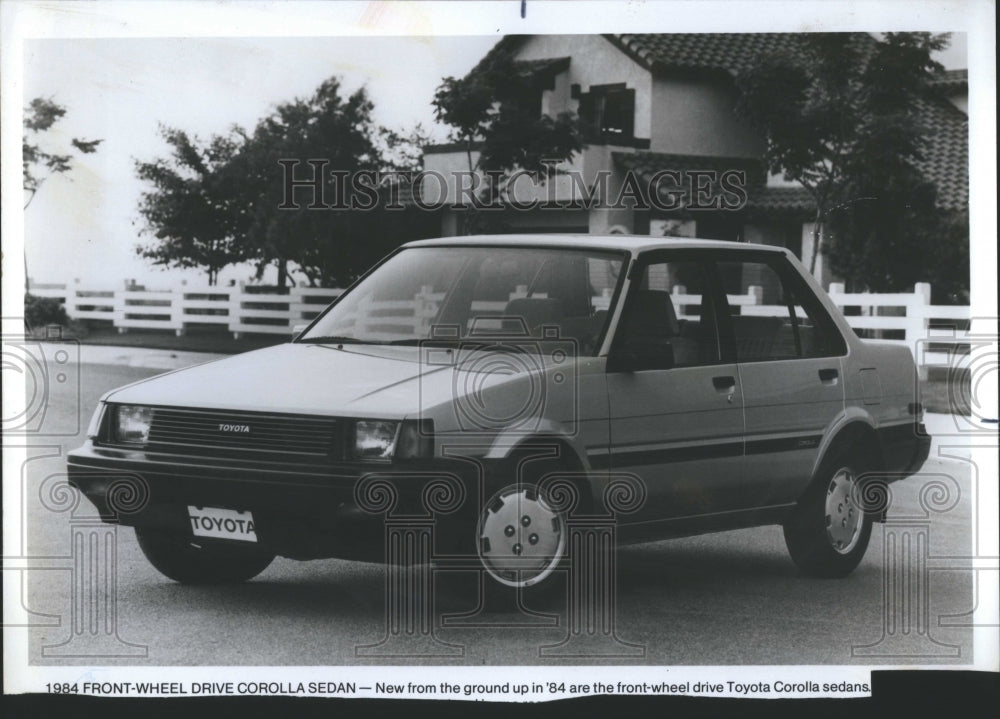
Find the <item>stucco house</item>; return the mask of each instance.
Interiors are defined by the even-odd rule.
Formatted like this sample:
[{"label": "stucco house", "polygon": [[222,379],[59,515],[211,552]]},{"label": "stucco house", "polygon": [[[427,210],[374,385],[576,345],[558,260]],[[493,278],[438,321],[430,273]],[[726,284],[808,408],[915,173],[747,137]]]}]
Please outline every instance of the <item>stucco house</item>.
[{"label": "stucco house", "polygon": [[[504,216],[505,231],[615,233],[693,236],[787,246],[808,263],[811,255],[814,206],[805,188],[767,173],[760,160],[765,144],[737,115],[735,77],[762,53],[794,47],[802,36],[791,33],[730,34],[524,35],[504,37],[490,53],[512,52],[518,64],[531,71],[540,90],[539,112],[554,116],[563,110],[576,113],[591,127],[586,146],[565,168],[584,180],[576,183],[570,175],[558,177],[546,187],[520,186],[517,191],[559,204],[559,209],[508,210]],[[922,110],[933,131],[923,170],[938,186],[939,202],[948,210],[961,211],[968,206],[968,131],[966,71],[949,71],[940,78]],[[621,193],[627,174],[647,182],[666,170],[689,188],[700,183],[717,191],[718,178],[725,172],[745,172],[745,195],[737,205],[696,207],[615,207],[606,202],[588,205],[579,185],[594,186],[604,172],[609,194]],[[441,205],[441,234],[461,234],[460,189],[449,179],[447,186],[425,180],[420,191],[425,201]],[[424,169],[452,179],[455,171],[468,171],[469,159],[465,145],[438,145],[425,148]],[[829,279],[819,257],[816,272],[824,280]],[[870,35],[858,33],[857,42],[872,42]]]}]

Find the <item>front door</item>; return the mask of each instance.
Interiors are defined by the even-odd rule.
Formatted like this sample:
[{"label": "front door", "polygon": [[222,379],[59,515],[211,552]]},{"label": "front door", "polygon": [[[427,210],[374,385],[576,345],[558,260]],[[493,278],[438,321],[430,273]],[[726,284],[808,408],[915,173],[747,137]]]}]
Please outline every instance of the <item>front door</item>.
[{"label": "front door", "polygon": [[609,359],[608,386],[612,449],[610,464],[615,473],[631,473],[641,480],[646,490],[646,502],[635,514],[619,518],[622,523],[636,523],[631,531],[652,536],[668,532],[671,522],[680,518],[725,513],[740,509],[743,450],[743,392],[735,362],[724,356],[720,341],[715,281],[704,256],[690,251],[665,251],[642,259],[630,274],[631,282],[622,317],[615,334],[611,356],[639,358],[630,368],[620,369]]}]

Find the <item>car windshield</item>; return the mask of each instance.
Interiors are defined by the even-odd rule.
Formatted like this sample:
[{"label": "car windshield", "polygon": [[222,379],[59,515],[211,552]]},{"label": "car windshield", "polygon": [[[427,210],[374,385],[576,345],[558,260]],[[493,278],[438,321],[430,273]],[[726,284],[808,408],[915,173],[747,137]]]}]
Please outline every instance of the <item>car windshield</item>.
[{"label": "car windshield", "polygon": [[620,253],[545,248],[448,246],[410,248],[399,252],[376,269],[330,309],[297,341],[318,343],[415,344],[429,340],[466,342],[500,336],[561,337],[575,340],[581,354],[594,354],[603,331],[609,306],[620,277],[624,256]]}]

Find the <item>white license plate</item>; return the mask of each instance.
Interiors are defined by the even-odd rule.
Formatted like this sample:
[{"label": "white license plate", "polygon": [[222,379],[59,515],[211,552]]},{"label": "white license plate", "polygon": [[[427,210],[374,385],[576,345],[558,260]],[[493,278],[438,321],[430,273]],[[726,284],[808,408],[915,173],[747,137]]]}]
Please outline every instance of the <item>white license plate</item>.
[{"label": "white license plate", "polygon": [[251,512],[219,508],[188,506],[190,522],[194,536],[218,538],[242,541],[258,542],[253,519]]}]

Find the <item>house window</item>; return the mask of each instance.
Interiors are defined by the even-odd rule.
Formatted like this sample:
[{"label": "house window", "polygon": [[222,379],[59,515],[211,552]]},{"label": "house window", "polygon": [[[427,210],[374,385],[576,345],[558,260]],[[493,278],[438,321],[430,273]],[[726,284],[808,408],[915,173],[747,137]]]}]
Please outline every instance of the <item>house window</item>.
[{"label": "house window", "polygon": [[592,86],[589,93],[579,95],[580,102],[578,114],[589,130],[590,140],[602,140],[606,142],[625,141],[634,139],[635,89],[627,89],[623,83],[618,85]]}]

